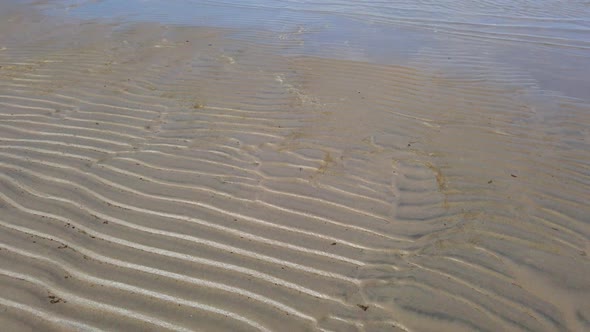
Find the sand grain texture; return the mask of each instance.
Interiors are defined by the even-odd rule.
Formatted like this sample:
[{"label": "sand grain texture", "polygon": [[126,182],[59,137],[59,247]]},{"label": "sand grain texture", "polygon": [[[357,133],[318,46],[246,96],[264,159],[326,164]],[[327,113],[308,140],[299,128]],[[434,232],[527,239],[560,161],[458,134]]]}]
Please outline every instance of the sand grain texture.
[{"label": "sand grain texture", "polygon": [[407,67],[314,57],[279,55],[292,41],[257,34],[245,39],[233,38],[230,29],[168,27],[150,23],[110,24],[89,21],[60,23],[10,7],[0,22],[0,59],[0,324],[12,330],[51,330],[358,331],[534,331],[581,330],[590,329],[589,235],[589,105],[570,98],[535,98],[535,86],[523,77],[475,58],[465,76],[436,67],[437,55],[425,52]]}]

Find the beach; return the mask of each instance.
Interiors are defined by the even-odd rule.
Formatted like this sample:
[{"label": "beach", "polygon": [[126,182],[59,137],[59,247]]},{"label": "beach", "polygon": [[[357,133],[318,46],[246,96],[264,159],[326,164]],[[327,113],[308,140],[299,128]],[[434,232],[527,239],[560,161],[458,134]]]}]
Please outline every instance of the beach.
[{"label": "beach", "polygon": [[9,331],[590,331],[590,75],[589,7],[579,1],[562,8],[557,1],[508,4],[464,1],[465,13],[446,3],[258,1],[76,1],[10,1],[0,4],[0,327]]}]

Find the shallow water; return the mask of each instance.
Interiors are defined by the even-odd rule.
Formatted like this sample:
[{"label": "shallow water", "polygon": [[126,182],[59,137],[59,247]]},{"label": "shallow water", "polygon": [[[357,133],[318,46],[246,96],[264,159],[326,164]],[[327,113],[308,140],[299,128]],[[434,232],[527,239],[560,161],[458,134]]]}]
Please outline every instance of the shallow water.
[{"label": "shallow water", "polygon": [[[264,30],[286,35],[298,34],[305,43],[297,52],[332,57],[344,57],[363,60],[398,63],[400,56],[404,58],[419,56],[421,50],[437,52],[435,59],[461,54],[451,62],[459,66],[466,65],[461,56],[479,57],[496,62],[501,66],[508,66],[515,71],[533,78],[541,88],[574,97],[587,99],[590,88],[587,78],[590,74],[590,7],[586,1],[470,1],[282,1],[273,0],[259,1],[146,1],[140,0],[124,1],[107,0],[61,2],[66,7],[49,10],[56,15],[68,15],[89,19],[117,19],[125,21],[147,21],[181,25],[226,27],[251,30]],[[327,46],[332,48],[328,51],[321,51]]]},{"label": "shallow water", "polygon": [[590,331],[590,206],[590,61],[590,6],[584,1],[144,1],[28,1],[0,2],[0,324],[12,331],[28,330],[387,331]]}]

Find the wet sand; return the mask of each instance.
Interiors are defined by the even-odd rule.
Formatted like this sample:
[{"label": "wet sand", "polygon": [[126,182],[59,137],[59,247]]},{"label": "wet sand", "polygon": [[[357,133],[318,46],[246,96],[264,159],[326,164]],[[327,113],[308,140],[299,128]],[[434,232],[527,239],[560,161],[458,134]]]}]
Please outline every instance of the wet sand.
[{"label": "wet sand", "polygon": [[[590,329],[590,209],[587,203],[590,192],[590,105],[586,100],[541,89],[534,79],[482,58],[424,50],[401,65],[354,60],[351,54],[331,57],[292,51],[302,44],[297,31],[286,33],[167,25],[150,22],[125,23],[71,18],[62,21],[23,6],[0,4],[0,271],[0,324],[9,331],[174,330],[233,331],[581,331]],[[462,64],[458,69],[444,61],[451,57]]]}]

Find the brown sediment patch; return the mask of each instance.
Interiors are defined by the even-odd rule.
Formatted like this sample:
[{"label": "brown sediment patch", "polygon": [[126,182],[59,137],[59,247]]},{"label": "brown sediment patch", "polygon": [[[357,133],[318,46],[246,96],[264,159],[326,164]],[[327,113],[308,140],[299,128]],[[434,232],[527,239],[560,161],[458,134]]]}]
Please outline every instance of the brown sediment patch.
[{"label": "brown sediment patch", "polygon": [[320,174],[325,174],[328,169],[335,161],[333,160],[331,155],[330,152],[325,152],[325,156],[322,161],[321,166],[318,168],[317,173]]},{"label": "brown sediment patch", "polygon": [[445,209],[449,209],[448,197],[446,192],[447,188],[447,181],[441,170],[441,169],[430,163],[426,163],[427,166],[435,175],[436,182],[438,187],[438,191],[444,196],[444,199],[442,204]]}]

